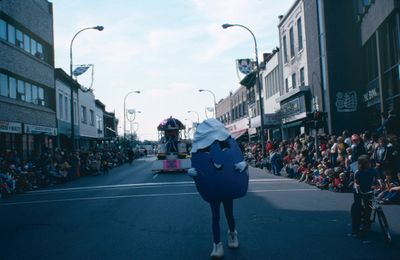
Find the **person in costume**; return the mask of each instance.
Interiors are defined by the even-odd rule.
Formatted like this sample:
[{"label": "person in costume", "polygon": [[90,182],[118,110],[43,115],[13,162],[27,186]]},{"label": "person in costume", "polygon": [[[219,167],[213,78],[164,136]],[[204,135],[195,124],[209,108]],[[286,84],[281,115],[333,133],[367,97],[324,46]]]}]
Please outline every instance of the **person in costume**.
[{"label": "person in costume", "polygon": [[233,199],[243,197],[247,192],[249,176],[246,163],[239,146],[221,122],[215,119],[208,119],[198,125],[195,133],[191,151],[192,155],[191,163],[192,167],[187,173],[193,177],[198,191],[203,199],[209,203],[211,208],[212,216],[213,249],[211,253],[211,257],[219,258],[224,256],[223,245],[220,238],[220,227],[219,223],[220,217],[220,205],[223,204],[226,219],[229,227],[228,234],[228,248],[238,248],[239,244],[233,213]]}]

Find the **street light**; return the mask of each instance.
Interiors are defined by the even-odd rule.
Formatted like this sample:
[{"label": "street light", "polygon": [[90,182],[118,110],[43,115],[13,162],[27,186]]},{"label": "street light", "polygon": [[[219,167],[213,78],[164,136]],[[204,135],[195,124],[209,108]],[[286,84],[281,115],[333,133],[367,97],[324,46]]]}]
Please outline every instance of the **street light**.
[{"label": "street light", "polygon": [[[74,119],[74,115],[73,88],[71,85],[70,92],[70,96],[71,118],[71,151],[74,152],[75,150],[75,138]],[[70,45],[70,76],[72,80],[73,78],[73,55],[72,48],[74,40],[77,36],[77,35],[86,30],[94,29],[95,30],[101,31],[105,28],[102,26],[96,26],[92,27],[89,27],[82,29],[75,34],[72,39]]]},{"label": "street light", "polygon": [[126,107],[126,99],[130,94],[135,93],[140,94],[141,92],[136,90],[135,91],[131,91],[126,94],[124,98],[124,112],[123,110],[124,116],[124,130],[123,128],[124,134],[124,142],[126,138],[126,112],[127,114]]},{"label": "street light", "polygon": [[196,111],[189,110],[189,111],[186,112],[189,113],[195,113],[197,116],[197,122],[199,125],[199,113]]},{"label": "street light", "polygon": [[214,103],[214,116],[216,119],[216,99],[215,94],[210,90],[204,89],[200,89],[197,91],[201,92],[205,92],[203,91],[211,93],[213,95]]},{"label": "street light", "polygon": [[264,156],[265,152],[264,128],[264,115],[263,102],[261,92],[260,71],[258,59],[258,55],[257,42],[255,37],[252,31],[248,28],[247,27],[240,24],[223,24],[222,27],[223,29],[227,29],[227,28],[236,26],[241,27],[247,30],[252,35],[254,42],[255,48],[256,68],[256,72],[257,78],[256,82],[259,96],[259,100],[260,108],[259,106],[260,116],[260,124],[261,122],[260,130],[261,134],[260,135],[262,151],[262,156]]}]

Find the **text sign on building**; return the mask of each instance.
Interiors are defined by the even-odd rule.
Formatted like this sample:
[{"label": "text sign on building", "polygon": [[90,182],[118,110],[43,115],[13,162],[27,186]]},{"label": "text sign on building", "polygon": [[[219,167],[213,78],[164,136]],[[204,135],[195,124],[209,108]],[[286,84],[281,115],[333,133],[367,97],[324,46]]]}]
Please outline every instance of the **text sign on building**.
[{"label": "text sign on building", "polygon": [[57,134],[57,129],[55,128],[47,127],[43,126],[39,126],[35,125],[25,124],[24,127],[24,132],[27,134],[42,134],[52,136],[56,136]]},{"label": "text sign on building", "polygon": [[336,100],[335,104],[337,109],[337,112],[353,112],[357,111],[357,94],[355,91],[351,91],[349,92],[337,92],[336,96]]},{"label": "text sign on building", "polygon": [[21,123],[9,122],[4,121],[0,121],[0,132],[9,133],[16,133],[21,134],[22,132],[22,125]]}]

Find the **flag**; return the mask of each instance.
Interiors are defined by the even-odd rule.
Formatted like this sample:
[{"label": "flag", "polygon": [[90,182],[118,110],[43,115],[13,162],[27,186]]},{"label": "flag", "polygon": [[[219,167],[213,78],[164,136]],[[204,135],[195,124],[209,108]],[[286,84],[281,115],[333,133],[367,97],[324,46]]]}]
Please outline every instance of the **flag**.
[{"label": "flag", "polygon": [[74,71],[73,70],[73,75],[75,76],[79,76],[86,72],[88,70],[89,66],[87,65],[82,65],[77,67],[76,67]]},{"label": "flag", "polygon": [[251,59],[237,59],[237,66],[239,71],[243,74],[247,75],[253,71],[253,63]]}]

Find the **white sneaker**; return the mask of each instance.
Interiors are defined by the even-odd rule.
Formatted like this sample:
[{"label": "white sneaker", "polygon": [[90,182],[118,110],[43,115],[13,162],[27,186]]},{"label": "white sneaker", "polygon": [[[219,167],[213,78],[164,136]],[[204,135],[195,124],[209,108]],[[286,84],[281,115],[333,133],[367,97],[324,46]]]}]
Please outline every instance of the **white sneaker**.
[{"label": "white sneaker", "polygon": [[217,243],[219,244],[213,244],[213,249],[210,256],[213,257],[219,258],[223,257],[224,254],[222,242]]},{"label": "white sneaker", "polygon": [[228,247],[231,248],[238,248],[239,246],[238,238],[237,236],[237,232],[236,230],[233,232],[228,231]]}]

